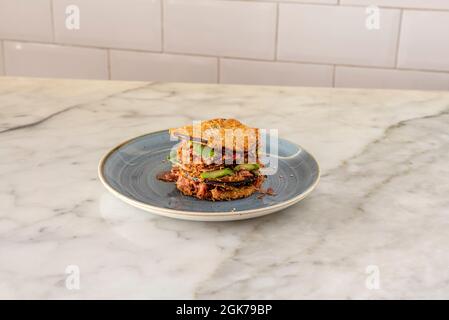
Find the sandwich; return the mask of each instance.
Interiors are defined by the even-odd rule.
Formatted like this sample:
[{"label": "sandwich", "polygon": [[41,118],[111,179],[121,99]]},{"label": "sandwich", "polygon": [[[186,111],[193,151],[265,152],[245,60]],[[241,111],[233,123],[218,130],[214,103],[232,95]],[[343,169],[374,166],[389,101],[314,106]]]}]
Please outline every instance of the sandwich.
[{"label": "sandwich", "polygon": [[176,183],[176,187],[185,195],[195,197],[199,199],[216,201],[231,200],[247,197],[258,191],[264,181],[265,177],[259,170],[263,167],[259,155],[259,129],[251,128],[234,119],[213,119],[196,124],[169,130],[171,138],[181,140],[170,153],[169,159],[172,163],[171,175]]}]

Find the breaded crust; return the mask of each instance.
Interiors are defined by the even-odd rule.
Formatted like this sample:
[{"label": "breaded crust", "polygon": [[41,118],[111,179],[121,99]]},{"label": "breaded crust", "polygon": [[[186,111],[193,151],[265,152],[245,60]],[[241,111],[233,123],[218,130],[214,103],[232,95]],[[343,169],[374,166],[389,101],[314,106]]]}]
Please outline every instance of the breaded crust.
[{"label": "breaded crust", "polygon": [[[218,118],[200,122],[197,126],[189,125],[177,128],[173,128],[169,129],[170,135],[184,139],[189,139],[200,142],[214,148],[219,144],[223,147],[231,145],[233,150],[240,151],[257,150],[259,135],[259,129],[246,126],[236,119],[226,119]],[[234,141],[230,141],[233,135]],[[238,143],[236,139],[242,139]],[[211,134],[216,133],[216,135]]]},{"label": "breaded crust", "polygon": [[258,190],[254,185],[243,187],[242,187],[231,190],[219,191],[216,189],[212,189],[211,192],[212,196],[212,200],[219,201],[235,200],[236,199],[248,197],[254,193]]}]

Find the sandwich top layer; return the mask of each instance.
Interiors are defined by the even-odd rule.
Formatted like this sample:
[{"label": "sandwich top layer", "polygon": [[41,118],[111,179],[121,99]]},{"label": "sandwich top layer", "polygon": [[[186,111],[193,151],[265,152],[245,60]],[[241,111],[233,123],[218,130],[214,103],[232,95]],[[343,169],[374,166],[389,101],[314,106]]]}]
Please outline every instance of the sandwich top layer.
[{"label": "sandwich top layer", "polygon": [[202,143],[212,148],[220,147],[237,151],[252,151],[256,154],[257,150],[259,137],[259,129],[246,126],[236,119],[224,119],[218,118],[199,122],[193,125],[189,125],[177,128],[173,128],[169,130],[171,135],[185,140],[190,140]]}]

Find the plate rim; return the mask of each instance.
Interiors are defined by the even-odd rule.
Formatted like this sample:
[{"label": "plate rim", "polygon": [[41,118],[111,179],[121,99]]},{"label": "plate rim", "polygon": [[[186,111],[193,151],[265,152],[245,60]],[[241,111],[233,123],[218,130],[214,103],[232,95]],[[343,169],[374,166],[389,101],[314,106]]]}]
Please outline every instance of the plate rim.
[{"label": "plate rim", "polygon": [[121,193],[115,189],[107,182],[103,172],[103,170],[105,163],[111,154],[126,144],[134,140],[150,135],[167,132],[169,131],[166,129],[143,134],[126,140],[120,143],[111,149],[101,158],[97,169],[100,180],[107,190],[123,201],[135,207],[160,215],[167,216],[165,215],[187,216],[191,218],[198,217],[207,217],[214,218],[235,216],[242,219],[242,216],[249,216],[253,215],[260,216],[266,211],[271,211],[266,213],[268,214],[286,208],[300,201],[309,195],[317,186],[320,180],[321,172],[319,164],[314,155],[299,145],[288,140],[287,141],[296,145],[308,153],[315,162],[317,166],[317,176],[314,182],[302,193],[286,201],[273,205],[261,208],[251,209],[239,211],[225,211],[213,212],[203,211],[199,212],[178,210],[151,205],[131,198]]}]

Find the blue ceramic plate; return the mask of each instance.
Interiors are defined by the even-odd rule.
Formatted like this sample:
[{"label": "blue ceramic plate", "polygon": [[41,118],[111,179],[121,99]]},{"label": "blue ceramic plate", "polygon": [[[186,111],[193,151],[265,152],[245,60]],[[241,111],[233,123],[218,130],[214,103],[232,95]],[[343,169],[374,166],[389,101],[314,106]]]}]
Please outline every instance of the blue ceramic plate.
[{"label": "blue ceramic plate", "polygon": [[278,146],[278,169],[276,174],[268,176],[262,188],[272,188],[275,194],[262,197],[256,193],[247,198],[237,200],[212,202],[182,195],[176,188],[174,183],[169,183],[158,180],[155,176],[160,172],[170,170],[171,164],[166,159],[172,146],[178,142],[170,140],[168,131],[161,131],[138,137],[123,143],[111,150],[101,161],[99,167],[99,177],[106,188],[119,198],[132,205],[150,212],[174,218],[203,221],[216,221],[237,220],[257,217],[281,210],[298,202],[308,195],[318,183],[319,177],[319,167],[313,156],[296,144],[283,139],[279,139]]}]

